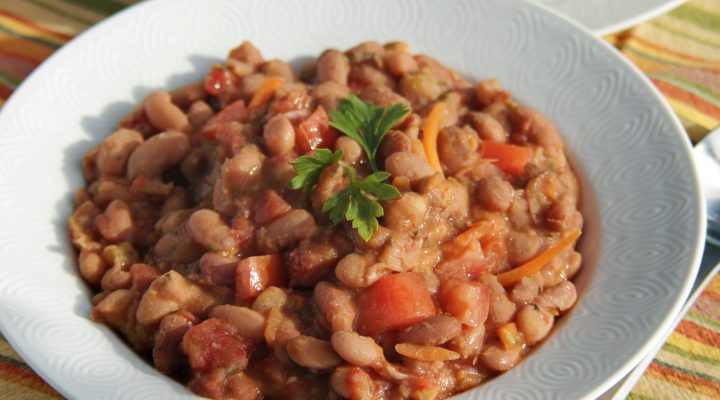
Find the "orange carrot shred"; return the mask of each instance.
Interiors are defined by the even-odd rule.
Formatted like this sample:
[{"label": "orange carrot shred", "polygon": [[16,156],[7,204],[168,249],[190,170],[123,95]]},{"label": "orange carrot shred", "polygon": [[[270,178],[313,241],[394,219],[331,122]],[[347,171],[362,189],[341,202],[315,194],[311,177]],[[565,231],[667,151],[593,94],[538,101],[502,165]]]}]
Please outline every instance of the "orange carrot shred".
[{"label": "orange carrot shred", "polygon": [[532,275],[537,272],[550,262],[551,260],[574,242],[582,233],[578,230],[574,230],[566,236],[532,259],[520,266],[511,270],[498,274],[497,276],[499,283],[506,287],[519,281],[524,277]]},{"label": "orange carrot shred", "polygon": [[518,332],[516,324],[513,322],[503,324],[498,327],[496,333],[502,344],[504,349],[508,350],[514,347],[519,344]]},{"label": "orange carrot shred", "polygon": [[445,102],[439,102],[434,105],[426,119],[423,121],[422,128],[422,141],[428,162],[437,170],[442,173],[442,168],[440,164],[437,148],[437,140],[440,124],[447,114],[448,106]]},{"label": "orange carrot shred", "polygon": [[247,108],[247,115],[250,115],[252,111],[266,106],[274,94],[278,87],[284,83],[284,79],[281,77],[268,77],[263,83],[253,96]]}]

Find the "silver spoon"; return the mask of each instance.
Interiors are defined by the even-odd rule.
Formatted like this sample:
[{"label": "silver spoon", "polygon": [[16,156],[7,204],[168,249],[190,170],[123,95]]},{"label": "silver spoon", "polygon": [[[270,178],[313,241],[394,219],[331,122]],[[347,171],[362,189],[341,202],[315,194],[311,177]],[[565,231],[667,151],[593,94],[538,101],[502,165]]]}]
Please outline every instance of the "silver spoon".
[{"label": "silver spoon", "polygon": [[617,400],[625,399],[657,354],[677,325],[685,316],[705,288],[720,270],[720,127],[717,127],[694,147],[693,154],[705,196],[707,208],[707,230],[706,243],[701,264],[690,294],[674,323],[664,339],[620,382],[600,398]]}]

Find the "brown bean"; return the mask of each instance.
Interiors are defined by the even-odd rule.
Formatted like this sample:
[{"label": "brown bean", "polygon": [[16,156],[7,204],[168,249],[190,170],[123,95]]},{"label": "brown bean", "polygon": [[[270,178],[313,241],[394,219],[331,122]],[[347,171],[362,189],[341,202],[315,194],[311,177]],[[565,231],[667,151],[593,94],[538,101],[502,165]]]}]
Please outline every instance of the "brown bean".
[{"label": "brown bean", "polygon": [[385,161],[385,169],[393,176],[405,176],[409,178],[411,183],[416,183],[423,179],[433,175],[436,171],[424,158],[409,152],[397,152],[390,155]]},{"label": "brown bean", "polygon": [[546,337],[552,328],[554,321],[554,316],[545,307],[534,304],[529,304],[520,308],[517,314],[517,328],[525,335],[525,339],[529,345],[534,345]]},{"label": "brown bean", "polygon": [[284,115],[280,114],[271,118],[264,127],[263,136],[266,145],[270,153],[274,155],[281,155],[289,153],[292,151],[295,145],[295,132],[290,120]]},{"label": "brown bean", "polygon": [[188,111],[188,118],[192,127],[196,130],[202,127],[214,114],[212,108],[204,101],[195,101],[190,107]]},{"label": "brown bean", "polygon": [[97,167],[101,174],[116,175],[124,175],[128,160],[131,155],[144,140],[140,132],[131,129],[121,128],[106,138],[99,148],[96,160]]},{"label": "brown bean", "polygon": [[497,344],[486,347],[481,353],[480,360],[484,366],[493,370],[502,372],[512,368],[520,359],[522,350],[522,346],[515,346],[507,350]]},{"label": "brown bean", "polygon": [[464,326],[463,325],[461,333],[454,338],[448,343],[448,347],[460,354],[462,360],[474,360],[480,353],[484,339],[485,333],[485,325],[480,325],[476,327]]},{"label": "brown bean", "polygon": [[222,292],[213,292],[187,279],[172,269],[154,280],[148,289],[143,295],[138,305],[135,317],[140,324],[154,324],[160,321],[164,316],[177,310],[184,309],[193,314],[200,316],[204,316],[210,308],[217,304],[224,297]]},{"label": "brown bean", "polygon": [[228,57],[233,59],[247,63],[254,66],[257,66],[263,63],[264,61],[260,51],[249,41],[243,41],[239,46],[235,48],[230,51]]},{"label": "brown bean", "polygon": [[506,103],[510,98],[510,94],[502,90],[502,88],[498,80],[494,79],[490,79],[481,82],[475,86],[474,90],[475,98],[481,106],[486,106],[492,103]]},{"label": "brown bean", "polygon": [[352,63],[358,63],[365,60],[377,58],[377,59],[381,59],[385,52],[385,48],[379,43],[375,41],[367,41],[359,44],[350,49],[346,52]]},{"label": "brown bean", "polygon": [[387,73],[374,65],[363,63],[353,65],[350,72],[349,81],[350,86],[364,88],[372,86],[377,87],[387,87],[389,90],[385,93],[392,94],[394,98],[396,95],[394,92],[396,84],[393,78]]},{"label": "brown bean", "polygon": [[184,108],[192,104],[202,100],[207,96],[204,87],[203,82],[192,82],[172,90],[170,93],[172,103]]},{"label": "brown bean", "polygon": [[484,208],[490,211],[504,212],[509,208],[513,200],[514,190],[512,185],[508,182],[499,177],[488,177],[480,180],[477,185],[476,192],[476,199]]},{"label": "brown bean", "polygon": [[541,238],[533,231],[522,232],[518,231],[512,231],[507,234],[505,238],[505,242],[507,253],[507,259],[511,266],[517,266],[533,258],[540,250],[542,243]]},{"label": "brown bean", "polygon": [[80,253],[78,262],[80,274],[86,281],[92,285],[98,285],[108,268],[107,264],[100,255],[95,252],[83,250]]},{"label": "brown bean", "polygon": [[267,225],[259,229],[257,233],[257,240],[259,248],[263,251],[273,253],[294,243],[308,236],[317,229],[313,215],[303,209],[294,209]]},{"label": "brown bean", "polygon": [[340,101],[348,96],[351,90],[344,84],[333,81],[326,81],[328,82],[321,83],[313,88],[312,93],[314,98],[316,99],[326,112],[331,112],[337,109]]},{"label": "brown bean", "polygon": [[365,155],[364,151],[357,141],[347,136],[339,136],[335,142],[335,151],[343,150],[343,155],[342,160],[345,164],[352,165],[360,162],[365,159]]},{"label": "brown bean", "polygon": [[93,318],[97,320],[99,319],[106,322],[112,326],[119,328],[123,326],[127,318],[128,311],[132,305],[135,298],[133,292],[127,289],[119,289],[111,292],[101,300],[99,302],[93,309]]},{"label": "brown bean", "polygon": [[362,336],[354,332],[338,331],[333,334],[331,338],[331,344],[336,353],[346,361],[356,366],[363,367],[379,367],[385,360],[382,348],[370,337]]},{"label": "brown bean", "polygon": [[259,182],[262,175],[262,167],[264,162],[267,158],[257,145],[253,144],[246,144],[231,158],[224,161],[221,170],[221,178],[223,183],[228,190],[232,190],[246,188]]},{"label": "brown bean", "polygon": [[137,147],[128,160],[127,173],[128,180],[133,180],[136,176],[156,177],[162,174],[166,169],[182,160],[185,155],[189,152],[190,148],[188,137],[180,132],[170,131],[157,134],[153,136]]},{"label": "brown bean", "polygon": [[521,279],[513,288],[510,295],[511,300],[517,303],[522,304],[526,304],[534,301],[538,294],[540,289],[540,285],[537,279],[531,276],[526,276]]},{"label": "brown bean", "polygon": [[236,273],[235,268],[239,258],[236,254],[229,253],[224,251],[213,251],[205,253],[198,261],[203,281],[215,285],[222,285],[231,286],[235,284]]},{"label": "brown bean", "polygon": [[209,317],[217,318],[227,322],[234,327],[241,336],[256,340],[261,340],[264,338],[265,322],[263,315],[247,307],[240,307],[226,304],[213,307],[210,311]]},{"label": "brown bean", "polygon": [[384,60],[385,67],[391,74],[397,78],[405,74],[417,71],[418,67],[418,64],[412,56],[412,55],[405,52],[395,51],[389,51],[385,53]]},{"label": "brown bean", "polygon": [[212,210],[206,209],[201,209],[194,212],[188,219],[186,225],[187,231],[194,241],[209,250],[219,250],[223,249],[228,250],[235,248],[237,245],[237,241],[232,235],[229,228],[218,213]]},{"label": "brown bean", "polygon": [[357,367],[349,367],[345,366],[336,368],[331,376],[330,383],[334,392],[343,397],[348,399],[371,400],[375,394],[375,385],[369,374],[362,369]]},{"label": "brown bean", "polygon": [[266,76],[271,77],[282,77],[286,83],[289,82],[294,82],[297,80],[297,76],[291,67],[287,62],[277,59],[273,59],[268,61],[259,68]]},{"label": "brown bean", "polygon": [[425,106],[440,96],[443,92],[443,88],[434,76],[431,73],[421,70],[414,73],[405,74],[400,81],[399,86],[399,93],[404,97],[409,100],[415,110]]},{"label": "brown bean", "polygon": [[446,171],[449,175],[453,175],[468,167],[472,166],[476,161],[478,157],[478,153],[479,141],[475,132],[468,127],[463,127],[451,126],[441,130],[438,136],[437,147],[438,145],[438,156]]},{"label": "brown bean", "polygon": [[287,342],[287,351],[289,358],[299,365],[314,370],[330,369],[340,364],[342,360],[333,349],[330,342],[309,336],[300,335]]},{"label": "brown bean", "polygon": [[512,141],[519,144],[528,143],[532,143],[542,147],[557,148],[562,148],[563,144],[562,140],[556,128],[548,119],[538,112],[528,107],[522,106],[517,106],[510,109],[510,120],[513,127],[511,138]]},{"label": "brown bean", "polygon": [[508,134],[504,127],[494,118],[487,113],[479,112],[468,113],[469,122],[480,138],[484,140],[501,143],[507,142],[508,138]]},{"label": "brown bean", "polygon": [[353,331],[356,318],[356,309],[350,293],[346,290],[326,281],[321,281],[314,287],[314,299],[318,308],[329,325],[331,332],[342,331],[340,330]]},{"label": "brown bean", "polygon": [[568,254],[567,263],[567,270],[566,274],[568,279],[573,279],[578,272],[582,264],[582,254],[576,251],[572,251]]},{"label": "brown bean", "polygon": [[318,60],[317,67],[317,79],[318,83],[335,82],[346,86],[348,82],[348,77],[350,70],[350,65],[348,59],[339,51],[334,49],[330,49],[323,52]]},{"label": "brown bean", "polygon": [[170,373],[180,366],[180,345],[185,334],[194,324],[184,312],[176,312],[166,316],[161,320],[153,348],[152,356],[154,364],[157,370],[163,373]]},{"label": "brown bean", "polygon": [[552,230],[560,232],[567,230],[570,226],[572,224],[576,209],[576,203],[573,196],[565,195],[553,201],[548,209],[544,213],[545,224]]},{"label": "brown bean", "polygon": [[447,315],[437,315],[425,319],[414,324],[400,332],[398,338],[398,342],[405,342],[414,344],[425,345],[438,346],[447,342],[460,334],[463,326],[454,317]]},{"label": "brown bean", "polygon": [[394,230],[412,232],[416,231],[424,224],[429,207],[428,201],[425,197],[413,192],[405,192],[399,199],[387,201],[384,206],[384,222],[387,227]]},{"label": "brown bean", "polygon": [[188,118],[179,107],[172,103],[170,95],[165,92],[153,92],[144,100],[144,111],[151,124],[160,131],[164,131],[171,130],[180,132],[189,133],[191,128]]},{"label": "brown bean", "polygon": [[106,207],[105,212],[95,217],[95,224],[98,230],[105,240],[112,242],[118,242],[124,240],[131,232],[133,228],[133,221],[132,214],[128,205],[123,200],[114,200]]},{"label": "brown bean", "polygon": [[266,79],[265,75],[258,73],[252,73],[242,78],[239,85],[241,89],[242,96],[246,99],[250,99],[257,91],[262,85]]},{"label": "brown bean", "polygon": [[255,300],[252,305],[253,310],[261,314],[265,315],[272,309],[280,310],[289,302],[289,298],[285,290],[275,286],[271,286],[260,293],[260,294]]},{"label": "brown bean", "polygon": [[384,159],[393,153],[402,152],[412,152],[412,141],[408,135],[401,131],[397,130],[392,130],[388,132],[383,140],[380,151],[380,156]]},{"label": "brown bean", "polygon": [[397,93],[390,87],[386,85],[381,85],[374,83],[367,85],[360,93],[359,97],[364,100],[372,103],[380,107],[389,107],[398,104],[404,105],[410,108],[410,102],[406,99]]},{"label": "brown bean", "polygon": [[572,307],[575,303],[577,299],[577,291],[573,283],[568,281],[564,281],[554,286],[546,289],[538,296],[536,302],[540,305],[550,309],[556,309],[562,311],[564,311]]}]

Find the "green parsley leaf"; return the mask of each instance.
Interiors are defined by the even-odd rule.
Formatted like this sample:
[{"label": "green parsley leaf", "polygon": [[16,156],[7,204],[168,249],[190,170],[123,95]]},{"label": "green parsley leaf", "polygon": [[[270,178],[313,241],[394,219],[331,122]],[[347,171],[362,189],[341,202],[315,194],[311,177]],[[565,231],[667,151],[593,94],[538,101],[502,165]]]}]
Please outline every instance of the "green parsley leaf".
[{"label": "green parsley leaf", "polygon": [[322,212],[328,212],[330,218],[334,224],[338,224],[344,220],[351,221],[353,228],[357,229],[359,235],[367,242],[379,225],[377,218],[384,216],[384,211],[381,205],[367,194],[372,195],[381,200],[392,200],[400,197],[400,192],[393,186],[382,182],[389,178],[390,174],[386,172],[377,172],[370,175],[361,180],[356,180],[354,167],[344,167],[350,182],[348,186],[330,198],[323,206]]},{"label": "green parsley leaf", "polygon": [[338,110],[330,113],[329,125],[339,130],[359,143],[367,155],[373,171],[380,172],[376,160],[376,153],[386,133],[396,124],[404,118],[411,111],[404,105],[398,104],[385,108],[376,106],[369,102],[364,102],[352,93],[345,99],[341,100]]},{"label": "green parsley leaf", "polygon": [[341,149],[334,153],[327,149],[319,148],[314,151],[314,156],[301,156],[291,163],[297,174],[290,182],[290,188],[295,189],[303,188],[304,191],[309,191],[317,182],[324,167],[338,162],[343,157],[343,150]]}]

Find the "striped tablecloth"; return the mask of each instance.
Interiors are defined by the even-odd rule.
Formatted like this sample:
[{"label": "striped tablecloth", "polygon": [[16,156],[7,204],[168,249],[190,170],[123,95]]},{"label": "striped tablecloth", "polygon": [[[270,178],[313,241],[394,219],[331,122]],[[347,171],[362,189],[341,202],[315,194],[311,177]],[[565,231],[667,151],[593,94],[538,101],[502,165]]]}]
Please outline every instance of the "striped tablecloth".
[{"label": "striped tablecloth", "polygon": [[[696,141],[720,123],[720,0],[690,0],[684,5],[666,14],[621,33],[606,38],[647,74],[665,96],[679,116],[692,140]],[[134,0],[1,0],[0,5],[0,107],[29,73],[54,51],[89,26],[130,4]],[[720,398],[720,276],[716,276],[657,355],[655,359],[631,393],[628,399],[685,399]],[[40,399],[61,397],[26,365],[0,335],[0,399]]]}]

